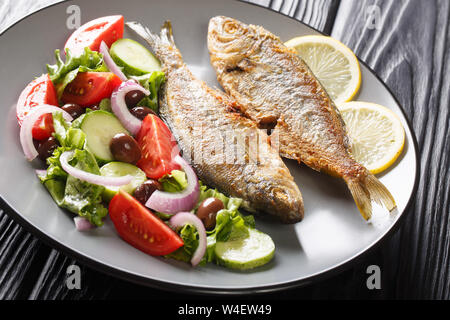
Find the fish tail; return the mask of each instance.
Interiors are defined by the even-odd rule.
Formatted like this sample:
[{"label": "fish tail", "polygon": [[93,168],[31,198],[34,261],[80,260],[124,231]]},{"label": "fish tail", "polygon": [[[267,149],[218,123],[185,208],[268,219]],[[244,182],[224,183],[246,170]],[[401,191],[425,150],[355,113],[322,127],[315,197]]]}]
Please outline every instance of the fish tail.
[{"label": "fish tail", "polygon": [[384,206],[389,212],[396,208],[396,204],[395,200],[392,195],[389,191],[373,174],[369,173],[366,178],[366,186],[370,193],[373,200],[379,204]]},{"label": "fish tail", "polygon": [[127,22],[126,25],[132,30],[146,41],[149,45],[154,53],[157,57],[164,65],[169,65],[167,64],[178,66],[183,64],[182,58],[180,53],[176,47],[174,41],[172,30],[172,26],[170,21],[166,21],[161,28],[160,36],[151,32],[148,28],[137,22]]},{"label": "fish tail", "polygon": [[365,220],[369,220],[372,215],[372,207],[370,194],[364,184],[359,181],[354,179],[346,180],[348,187],[357,206],[361,214]]},{"label": "fish tail", "polygon": [[175,44],[173,34],[171,22],[168,19],[163,25],[161,28],[160,37],[161,41],[166,44],[170,45],[174,45]]},{"label": "fish tail", "polygon": [[129,21],[131,22],[126,22],[126,25],[132,30],[148,42],[149,46],[153,48],[157,47],[161,40],[159,36],[153,33],[146,27],[141,24],[141,23],[133,21]]},{"label": "fish tail", "polygon": [[366,177],[361,180],[352,178],[346,179],[347,185],[361,214],[365,220],[369,220],[372,215],[372,201],[373,201],[385,207],[388,211],[392,211],[396,206],[394,198],[385,186],[372,174],[368,173]]}]

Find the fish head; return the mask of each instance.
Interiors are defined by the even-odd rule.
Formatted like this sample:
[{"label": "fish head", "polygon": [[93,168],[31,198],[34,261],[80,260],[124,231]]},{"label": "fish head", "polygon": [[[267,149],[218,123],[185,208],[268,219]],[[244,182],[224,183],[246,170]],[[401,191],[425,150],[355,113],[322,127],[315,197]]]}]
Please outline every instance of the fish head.
[{"label": "fish head", "polygon": [[208,30],[208,47],[211,57],[211,61],[217,69],[234,67],[243,59],[250,56],[254,53],[258,38],[258,35],[252,27],[235,19],[223,16],[217,16],[210,19]]}]

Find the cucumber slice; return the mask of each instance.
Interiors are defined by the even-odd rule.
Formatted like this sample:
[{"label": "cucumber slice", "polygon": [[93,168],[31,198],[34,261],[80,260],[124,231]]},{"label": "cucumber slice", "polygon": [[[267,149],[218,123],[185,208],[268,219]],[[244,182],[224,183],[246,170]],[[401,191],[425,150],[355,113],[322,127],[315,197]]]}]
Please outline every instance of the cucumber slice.
[{"label": "cucumber slice", "polygon": [[97,159],[102,162],[109,162],[115,160],[110,150],[110,144],[111,140],[116,134],[121,133],[130,134],[122,125],[114,114],[102,110],[98,110],[87,113],[84,117],[79,128],[86,134],[86,145],[88,150],[92,152]]},{"label": "cucumber slice", "polygon": [[128,184],[124,186],[118,187],[114,187],[110,186],[105,188],[102,196],[104,201],[109,202],[118,192],[120,188],[130,194],[134,194],[133,193],[137,187],[147,180],[145,173],[140,169],[134,165],[122,162],[111,162],[106,164],[100,168],[100,173],[102,176],[113,177],[118,177],[128,175],[134,176],[133,180]]},{"label": "cucumber slice", "polygon": [[269,262],[274,257],[275,247],[273,240],[266,234],[252,228],[249,228],[249,236],[243,239],[224,242],[217,242],[215,248],[215,252],[218,264],[233,269],[245,270],[255,268],[263,265]]},{"label": "cucumber slice", "polygon": [[139,43],[133,40],[124,38],[125,39],[120,39],[113,43],[110,49],[110,54],[116,64],[124,68],[124,72],[129,75],[133,75],[138,76],[156,71],[161,71],[161,66],[159,61],[152,53]]}]

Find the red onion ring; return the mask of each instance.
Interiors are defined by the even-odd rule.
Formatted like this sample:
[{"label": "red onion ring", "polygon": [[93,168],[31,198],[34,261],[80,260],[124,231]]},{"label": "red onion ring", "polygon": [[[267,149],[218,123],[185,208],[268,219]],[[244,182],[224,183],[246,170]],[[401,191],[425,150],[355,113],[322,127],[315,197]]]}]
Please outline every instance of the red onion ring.
[{"label": "red onion ring", "polygon": [[131,91],[138,90],[145,94],[146,96],[150,95],[150,92],[142,87],[142,86],[131,80],[127,80],[129,81],[124,82],[112,93],[111,100],[111,107],[113,112],[121,122],[124,126],[132,135],[136,135],[140,129],[142,121],[131,114],[126,104],[125,99],[125,95]]},{"label": "red onion ring", "polygon": [[191,259],[191,263],[194,267],[200,262],[204,255],[206,251],[207,243],[206,231],[204,226],[202,222],[195,214],[188,212],[180,212],[173,216],[169,221],[170,225],[173,227],[182,227],[186,224],[190,224],[195,227],[199,235],[199,242],[198,246]]},{"label": "red onion ring", "polygon": [[103,56],[103,59],[106,65],[110,71],[116,75],[123,81],[127,81],[127,77],[125,75],[122,71],[113,60],[110,54],[109,53],[109,49],[105,42],[103,40],[100,45],[100,52]]},{"label": "red onion ring", "polygon": [[79,231],[85,231],[94,228],[94,224],[93,226],[86,218],[78,216],[77,216],[73,218],[76,228]]},{"label": "red onion ring", "polygon": [[31,161],[39,155],[34,145],[33,140],[32,133],[32,129],[35,123],[41,115],[49,113],[58,112],[62,112],[63,118],[67,121],[72,121],[73,119],[67,112],[58,107],[44,104],[32,108],[34,109],[23,119],[22,125],[20,129],[20,141],[25,155],[28,160]]},{"label": "red onion ring", "polygon": [[167,192],[156,190],[150,197],[145,204],[147,207],[156,211],[168,214],[174,214],[183,211],[189,211],[193,209],[197,202],[200,194],[198,180],[196,174],[190,166],[181,156],[177,155],[173,160],[180,165],[186,174],[188,183],[188,185],[182,192],[174,193]]},{"label": "red onion ring", "polygon": [[68,161],[69,161],[69,157],[73,156],[73,151],[67,151],[60,155],[60,162],[63,169],[70,175],[76,178],[93,184],[105,186],[121,186],[129,184],[132,181],[133,177],[132,175],[128,175],[119,177],[107,177],[90,173],[76,168],[70,165]]}]

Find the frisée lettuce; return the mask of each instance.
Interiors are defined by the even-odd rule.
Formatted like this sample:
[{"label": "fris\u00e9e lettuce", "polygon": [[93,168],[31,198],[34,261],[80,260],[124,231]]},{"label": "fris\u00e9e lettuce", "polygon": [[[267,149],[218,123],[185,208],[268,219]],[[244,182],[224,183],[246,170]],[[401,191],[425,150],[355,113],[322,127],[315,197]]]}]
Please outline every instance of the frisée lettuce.
[{"label": "fris\u00e9e lettuce", "polygon": [[51,80],[55,86],[57,93],[58,99],[60,99],[66,86],[75,79],[79,72],[86,72],[90,71],[95,72],[107,72],[109,70],[103,60],[103,56],[101,54],[86,47],[80,54],[71,55],[70,49],[66,49],[66,56],[65,63],[61,58],[60,51],[59,49],[55,50],[55,54],[56,64],[52,65],[47,65],[47,69]]}]

